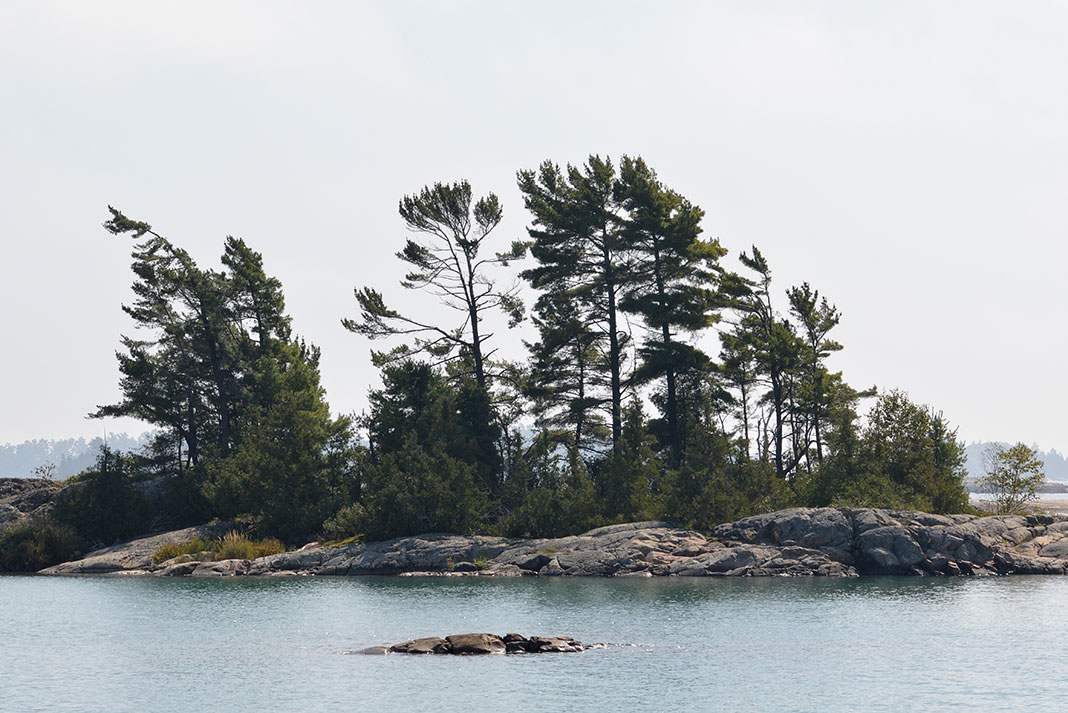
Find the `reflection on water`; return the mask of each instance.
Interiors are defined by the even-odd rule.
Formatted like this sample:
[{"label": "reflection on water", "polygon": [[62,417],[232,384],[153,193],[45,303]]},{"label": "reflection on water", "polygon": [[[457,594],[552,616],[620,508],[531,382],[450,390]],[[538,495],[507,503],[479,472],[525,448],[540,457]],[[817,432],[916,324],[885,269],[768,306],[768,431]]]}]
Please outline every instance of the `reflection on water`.
[{"label": "reflection on water", "polygon": [[[964,706],[1011,711],[1059,708],[1058,664],[1068,653],[1068,630],[1061,612],[1068,585],[1064,578],[650,579],[313,578],[196,580],[184,579],[57,578],[0,576],[1,708],[14,711],[367,710],[437,711],[442,708],[561,707],[573,712],[632,709],[764,711],[957,710]],[[506,657],[348,657],[338,652],[417,637],[470,631],[572,635],[584,641],[642,645],[591,650],[582,654]]]}]

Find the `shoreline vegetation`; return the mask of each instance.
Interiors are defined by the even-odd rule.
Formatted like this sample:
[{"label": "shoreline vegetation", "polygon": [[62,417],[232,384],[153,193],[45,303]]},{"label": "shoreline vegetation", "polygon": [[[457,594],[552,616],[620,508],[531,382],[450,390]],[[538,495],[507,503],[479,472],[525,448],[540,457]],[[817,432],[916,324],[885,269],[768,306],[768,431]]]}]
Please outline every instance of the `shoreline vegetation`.
[{"label": "shoreline vegetation", "polygon": [[[504,208],[493,193],[477,199],[466,181],[432,184],[401,198],[396,277],[410,304],[400,312],[376,285],[355,288],[356,316],[338,318],[357,337],[387,344],[370,357],[381,373],[381,386],[370,390],[368,410],[358,416],[332,416],[319,379],[319,349],[294,333],[280,282],[267,274],[263,257],[240,238],[225,238],[220,267],[203,267],[169,237],[111,207],[105,230],[132,242],[133,302],[123,306],[138,335],[121,337],[118,358],[121,399],[93,410],[91,417],[135,417],[157,429],[148,444],[127,453],[102,447],[94,466],[63,482],[25,488],[5,482],[0,490],[0,571],[36,571],[142,535],[222,522],[229,529],[169,543],[185,568],[272,559],[251,555],[316,541],[346,542],[351,549],[431,532],[521,540],[557,538],[633,522],[668,521],[684,532],[711,533],[746,517],[808,508],[974,517],[964,484],[964,447],[944,414],[898,390],[851,387],[828,361],[844,346],[834,339],[840,310],[808,282],[785,289],[773,284],[770,262],[755,245],[738,253],[735,267],[718,239],[703,237],[704,210],[664,184],[640,157],[592,157],[578,166],[545,162],[516,176],[529,218],[527,239],[506,244],[497,239]],[[1002,491],[1036,479],[1023,445],[1004,450],[997,462]],[[519,359],[501,359],[511,328],[527,318],[535,328]],[[1028,493],[1010,492],[1015,510]]]}]

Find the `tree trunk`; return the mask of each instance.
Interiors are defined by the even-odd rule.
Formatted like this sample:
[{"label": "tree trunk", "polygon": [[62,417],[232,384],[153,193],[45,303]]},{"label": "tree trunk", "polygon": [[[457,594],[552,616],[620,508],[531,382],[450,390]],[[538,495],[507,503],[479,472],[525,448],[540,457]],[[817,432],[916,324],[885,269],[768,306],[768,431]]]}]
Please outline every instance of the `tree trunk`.
[{"label": "tree trunk", "polygon": [[[672,451],[672,466],[676,467],[681,463],[682,449],[681,436],[679,431],[677,409],[676,376],[674,366],[669,362],[666,371],[667,396],[666,405],[670,443]],[[662,322],[661,329],[665,352],[670,353],[671,335],[666,312],[666,292],[662,272],[659,248],[654,245],[654,275],[658,298],[660,305]]]},{"label": "tree trunk", "polygon": [[621,373],[621,352],[617,329],[616,296],[613,267],[609,248],[606,244],[603,248],[605,278],[605,288],[607,296],[611,390],[611,421],[613,452],[617,451],[621,432],[621,402],[622,396]]}]

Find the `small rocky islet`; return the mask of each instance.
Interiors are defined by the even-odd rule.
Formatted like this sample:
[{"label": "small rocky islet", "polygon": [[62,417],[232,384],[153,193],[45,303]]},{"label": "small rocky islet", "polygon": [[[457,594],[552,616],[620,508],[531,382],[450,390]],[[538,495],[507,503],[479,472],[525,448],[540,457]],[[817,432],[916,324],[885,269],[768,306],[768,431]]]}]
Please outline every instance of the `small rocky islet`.
[{"label": "small rocky islet", "polygon": [[163,545],[218,535],[219,525],[208,525],[160,534],[97,551],[80,560],[61,564],[42,570],[47,574],[113,574],[161,576],[285,576],[304,575],[501,576],[820,576],[899,575],[942,576],[1068,573],[1068,517],[1061,515],[996,516],[946,515],[884,509],[793,508],[728,522],[705,534],[659,522],[640,522],[603,527],[578,535],[560,538],[519,540],[486,536],[464,536],[433,533],[378,542],[330,545],[310,544],[300,549],[251,560],[153,562],[152,555]]},{"label": "small rocky islet", "polygon": [[378,655],[399,654],[426,655],[430,654],[443,655],[530,654],[539,653],[577,653],[593,647],[586,646],[581,642],[567,636],[547,637],[532,636],[528,638],[516,633],[509,633],[502,636],[485,633],[472,633],[443,637],[429,637],[412,640],[390,646],[374,646],[355,651],[343,652],[347,654]]}]

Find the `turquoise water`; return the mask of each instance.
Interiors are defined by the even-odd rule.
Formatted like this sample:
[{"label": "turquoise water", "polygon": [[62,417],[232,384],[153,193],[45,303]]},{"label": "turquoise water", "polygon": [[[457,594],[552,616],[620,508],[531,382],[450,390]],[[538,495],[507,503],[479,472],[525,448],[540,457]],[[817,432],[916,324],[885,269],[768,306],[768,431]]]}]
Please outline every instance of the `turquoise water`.
[{"label": "turquoise water", "polygon": [[[1027,711],[1064,709],[1064,663],[1068,658],[1068,578],[1036,577],[981,579],[864,578],[849,580],[753,579],[625,579],[325,578],[247,579],[61,578],[0,576],[0,711],[109,711],[459,711],[556,709],[569,711]],[[482,631],[572,635],[583,641],[637,644],[568,655],[465,657],[346,656],[339,652],[423,636]]]}]

